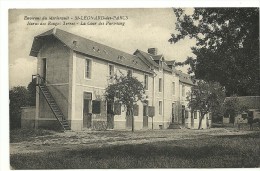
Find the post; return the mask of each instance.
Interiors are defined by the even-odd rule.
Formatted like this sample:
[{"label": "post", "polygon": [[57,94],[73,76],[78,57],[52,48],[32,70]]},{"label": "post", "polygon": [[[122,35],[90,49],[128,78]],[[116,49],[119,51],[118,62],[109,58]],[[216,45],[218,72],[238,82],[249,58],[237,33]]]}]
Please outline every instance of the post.
[{"label": "post", "polygon": [[131,107],[130,111],[131,109],[132,119],[132,132],[134,132],[134,118],[133,107]]}]

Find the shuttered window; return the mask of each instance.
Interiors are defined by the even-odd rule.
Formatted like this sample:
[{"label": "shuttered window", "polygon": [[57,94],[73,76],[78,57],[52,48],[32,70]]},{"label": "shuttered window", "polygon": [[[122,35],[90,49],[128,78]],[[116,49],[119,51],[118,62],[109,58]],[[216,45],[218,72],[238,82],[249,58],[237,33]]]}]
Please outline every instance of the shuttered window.
[{"label": "shuttered window", "polygon": [[117,115],[121,115],[121,104],[119,103],[115,103],[114,106],[114,114]]},{"label": "shuttered window", "polygon": [[162,101],[159,101],[159,115],[162,115]]},{"label": "shuttered window", "polygon": [[151,117],[155,116],[155,107],[153,106],[148,106],[148,115]]},{"label": "shuttered window", "polygon": [[144,78],[144,86],[145,90],[148,90],[148,75],[145,75]]},{"label": "shuttered window", "polygon": [[139,107],[136,103],[133,107],[133,110],[134,116],[138,116],[139,114]]},{"label": "shuttered window", "polygon": [[187,120],[188,116],[188,112],[189,111],[185,110],[185,117]]},{"label": "shuttered window", "polygon": [[159,78],[159,92],[162,92],[162,78]]},{"label": "shuttered window", "polygon": [[100,114],[101,112],[101,101],[93,100],[92,103],[92,113],[95,114]]},{"label": "shuttered window", "polygon": [[85,59],[85,78],[90,79],[91,77],[91,60],[89,59]]},{"label": "shuttered window", "polygon": [[197,119],[197,111],[194,111],[194,119]]}]

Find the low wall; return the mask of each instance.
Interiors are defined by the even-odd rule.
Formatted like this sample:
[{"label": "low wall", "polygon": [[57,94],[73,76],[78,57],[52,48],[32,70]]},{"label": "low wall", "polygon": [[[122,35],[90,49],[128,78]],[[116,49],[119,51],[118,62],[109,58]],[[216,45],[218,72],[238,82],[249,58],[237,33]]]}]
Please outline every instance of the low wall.
[{"label": "low wall", "polygon": [[30,106],[32,107],[22,107],[21,120],[21,128],[35,128],[35,120],[36,110],[35,106]]}]

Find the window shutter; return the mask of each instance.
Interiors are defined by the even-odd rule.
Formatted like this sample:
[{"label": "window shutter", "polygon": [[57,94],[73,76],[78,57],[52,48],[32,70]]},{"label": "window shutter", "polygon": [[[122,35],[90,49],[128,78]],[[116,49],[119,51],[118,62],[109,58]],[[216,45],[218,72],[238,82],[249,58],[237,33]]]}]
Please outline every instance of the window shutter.
[{"label": "window shutter", "polygon": [[95,114],[100,114],[101,112],[101,101],[93,100],[92,103],[92,113]]},{"label": "window shutter", "polygon": [[114,114],[117,115],[121,115],[121,104],[119,103],[115,103],[114,106]]},{"label": "window shutter", "polygon": [[155,116],[155,107],[153,106],[148,106],[148,116],[151,117]]},{"label": "window shutter", "polygon": [[134,116],[138,116],[139,112],[139,107],[136,103],[133,107],[133,110]]}]

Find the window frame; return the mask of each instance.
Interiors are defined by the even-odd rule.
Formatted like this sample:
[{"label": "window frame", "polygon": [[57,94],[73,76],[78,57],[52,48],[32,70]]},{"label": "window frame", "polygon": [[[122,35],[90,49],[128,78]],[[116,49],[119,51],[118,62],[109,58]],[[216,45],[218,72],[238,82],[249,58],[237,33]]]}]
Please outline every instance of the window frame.
[{"label": "window frame", "polygon": [[[85,58],[84,69],[84,79],[89,80],[92,78],[92,60],[89,58]],[[87,77],[87,72],[86,68],[87,70],[86,66],[87,68],[86,62],[89,61],[89,66],[88,67],[89,71],[89,75],[88,73],[89,77]]]},{"label": "window frame", "polygon": [[133,70],[132,69],[128,69],[127,72],[127,76],[130,71],[131,75],[129,76],[133,77]]},{"label": "window frame", "polygon": [[159,92],[162,92],[162,78],[159,78]]},{"label": "window frame", "polygon": [[[149,75],[148,74],[144,74],[144,86],[145,90],[148,90],[149,88]],[[146,80],[146,78],[147,78],[147,79]]]},{"label": "window frame", "polygon": [[172,95],[175,95],[176,93],[176,87],[175,82],[172,82]]},{"label": "window frame", "polygon": [[159,109],[158,107],[159,111],[159,115],[162,115],[163,111],[163,106],[162,101],[159,101]]}]

